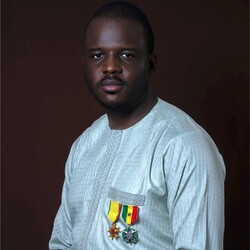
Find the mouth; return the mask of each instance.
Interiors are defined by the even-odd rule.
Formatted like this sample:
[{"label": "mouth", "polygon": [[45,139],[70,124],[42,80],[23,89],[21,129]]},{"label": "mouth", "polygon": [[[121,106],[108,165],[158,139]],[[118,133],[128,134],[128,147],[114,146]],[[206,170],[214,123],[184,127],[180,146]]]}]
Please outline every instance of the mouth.
[{"label": "mouth", "polygon": [[108,80],[103,80],[100,85],[100,86],[102,89],[104,91],[111,94],[118,92],[124,87],[124,84],[121,82],[117,80],[115,80],[111,79],[113,80],[106,79]]}]

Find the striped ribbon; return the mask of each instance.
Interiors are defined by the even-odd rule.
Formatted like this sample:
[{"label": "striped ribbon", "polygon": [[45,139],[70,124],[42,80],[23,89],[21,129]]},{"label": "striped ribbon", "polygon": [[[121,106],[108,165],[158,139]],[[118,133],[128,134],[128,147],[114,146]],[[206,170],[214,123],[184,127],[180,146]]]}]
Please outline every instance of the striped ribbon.
[{"label": "striped ribbon", "polygon": [[137,219],[138,211],[139,211],[138,206],[123,205],[123,208],[122,217],[125,223],[129,225],[133,224]]},{"label": "striped ribbon", "polygon": [[120,215],[121,208],[121,204],[118,202],[110,200],[110,204],[109,208],[108,215],[109,220],[113,223],[117,221]]}]

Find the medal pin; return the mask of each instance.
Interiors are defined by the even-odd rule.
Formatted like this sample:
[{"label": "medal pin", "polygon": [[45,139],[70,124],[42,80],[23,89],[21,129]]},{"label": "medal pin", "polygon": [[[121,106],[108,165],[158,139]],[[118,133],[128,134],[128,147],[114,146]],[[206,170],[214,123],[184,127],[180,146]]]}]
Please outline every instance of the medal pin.
[{"label": "medal pin", "polygon": [[137,231],[130,226],[131,225],[135,223],[137,219],[139,210],[138,206],[123,205],[122,217],[124,221],[128,226],[127,228],[122,231],[122,237],[124,241],[128,244],[136,244],[138,240],[139,236]]},{"label": "medal pin", "polygon": [[109,219],[112,223],[111,227],[108,228],[108,232],[111,234],[109,236],[113,241],[114,237],[116,239],[120,238],[119,237],[120,228],[116,226],[116,223],[115,223],[118,219],[120,214],[121,208],[121,204],[118,202],[117,202],[110,200],[110,204],[108,213],[108,217]]}]

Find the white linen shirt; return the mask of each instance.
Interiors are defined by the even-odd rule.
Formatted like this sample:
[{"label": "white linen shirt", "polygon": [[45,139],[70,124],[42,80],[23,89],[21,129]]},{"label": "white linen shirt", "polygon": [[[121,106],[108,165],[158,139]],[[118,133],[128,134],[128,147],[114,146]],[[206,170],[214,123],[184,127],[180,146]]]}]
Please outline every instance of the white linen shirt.
[{"label": "white linen shirt", "polygon": [[[55,219],[53,230],[48,249],[95,250],[115,249],[156,250],[172,250],[176,249],[193,250],[223,250],[224,218],[224,187],[225,169],[223,160],[214,143],[207,133],[185,113],[176,107],[158,99],[157,103],[147,115],[135,125],[123,130],[113,130],[109,127],[107,115],[102,116],[77,139],[73,145],[66,164],[65,179],[63,188],[61,205]],[[125,205],[139,206],[138,220],[131,227],[138,232],[139,238],[137,244],[127,244],[122,238],[120,233],[118,239],[110,239],[108,229],[112,225],[107,216],[111,199]],[[127,226],[120,215],[116,224],[122,232]]]}]

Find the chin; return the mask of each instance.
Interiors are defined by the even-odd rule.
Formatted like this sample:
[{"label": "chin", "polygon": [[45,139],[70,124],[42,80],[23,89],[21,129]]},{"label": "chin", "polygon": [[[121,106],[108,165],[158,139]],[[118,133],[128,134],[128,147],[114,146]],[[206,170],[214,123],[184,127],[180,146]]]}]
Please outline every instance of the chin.
[{"label": "chin", "polygon": [[113,102],[101,102],[99,101],[102,106],[108,111],[118,113],[128,113],[134,110],[139,104],[138,100],[133,100],[135,101],[129,100],[125,100],[127,101]]},{"label": "chin", "polygon": [[100,102],[101,105],[105,108],[110,111],[113,111],[118,112],[123,110],[126,109],[127,106],[121,103],[107,102]]}]

